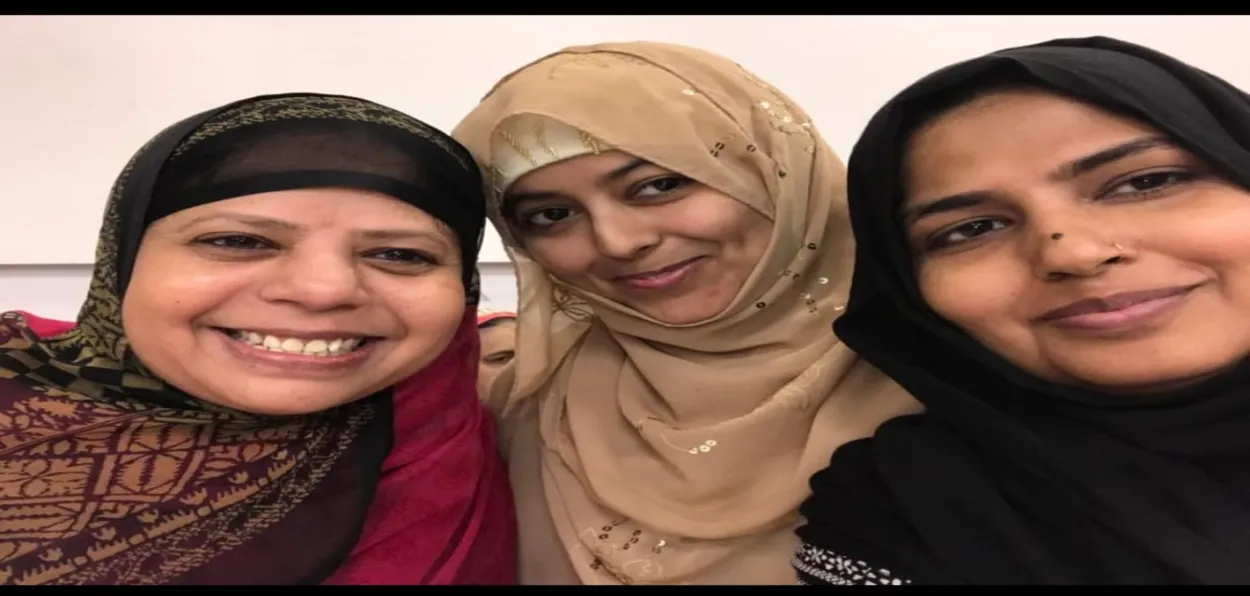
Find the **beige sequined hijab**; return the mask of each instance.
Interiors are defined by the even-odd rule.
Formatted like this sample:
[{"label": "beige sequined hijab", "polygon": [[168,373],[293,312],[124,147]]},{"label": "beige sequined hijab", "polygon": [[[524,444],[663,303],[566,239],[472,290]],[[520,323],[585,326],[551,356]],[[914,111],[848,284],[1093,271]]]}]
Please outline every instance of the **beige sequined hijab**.
[{"label": "beige sequined hijab", "polygon": [[[796,507],[808,494],[808,476],[825,466],[837,445],[869,434],[883,420],[917,408],[911,398],[837,342],[829,325],[841,310],[849,291],[853,246],[845,205],[844,167],[801,110],[784,95],[726,58],[682,46],[640,42],[568,48],[530,64],[503,79],[453,133],[487,167],[496,187],[488,210],[516,265],[519,284],[518,349],[513,369],[490,390],[512,410],[528,400],[538,400],[544,494],[558,532],[583,583],[791,583],[789,530],[797,523]],[[562,284],[529,259],[500,214],[500,193],[518,176],[548,162],[611,148],[621,150],[692,178],[743,202],[776,222],[769,248],[730,307],[712,320],[688,326],[665,325],[624,306]]]}]

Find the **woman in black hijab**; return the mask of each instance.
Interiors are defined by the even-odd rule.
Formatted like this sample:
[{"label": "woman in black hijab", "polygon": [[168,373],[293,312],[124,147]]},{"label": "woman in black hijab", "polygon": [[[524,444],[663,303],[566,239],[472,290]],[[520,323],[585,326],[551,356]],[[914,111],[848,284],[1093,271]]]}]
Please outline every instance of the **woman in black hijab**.
[{"label": "woman in black hijab", "polygon": [[20,313],[0,313],[0,585],[384,585],[509,584],[515,580],[514,512],[505,470],[495,451],[494,426],[477,398],[476,261],[486,219],[481,173],[468,151],[436,128],[386,106],[358,98],[310,93],[250,97],[187,118],[164,129],[139,150],[119,175],[106,206],[90,288],[73,329],[41,336]]},{"label": "woman in black hijab", "polygon": [[907,88],[874,116],[849,159],[849,195],[858,249],[850,305],[833,327],[842,340],[918,397],[928,411],[886,422],[872,438],[847,444],[836,452],[829,467],[813,477],[796,564],[802,582],[824,584],[1250,584],[1250,334],[1250,96],[1212,75],[1145,47],[1101,37],[1057,40],[998,52],[943,69]]}]

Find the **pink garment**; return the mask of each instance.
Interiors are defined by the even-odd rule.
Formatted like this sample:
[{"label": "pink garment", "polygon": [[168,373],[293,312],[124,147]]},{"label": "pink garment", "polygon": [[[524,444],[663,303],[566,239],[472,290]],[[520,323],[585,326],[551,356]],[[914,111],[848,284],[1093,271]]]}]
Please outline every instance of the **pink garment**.
[{"label": "pink garment", "polygon": [[15,311],[23,317],[28,328],[41,338],[46,338],[58,335],[73,328],[76,323],[39,317],[31,313],[24,311]]},{"label": "pink garment", "polygon": [[394,391],[394,444],[384,463],[378,491],[368,512],[363,534],[348,560],[324,584],[351,585],[510,585],[516,583],[516,524],[511,491],[506,471],[497,453],[494,423],[476,396],[476,380],[480,346],[476,325],[476,313],[469,311],[450,347],[425,369],[397,386]]},{"label": "pink garment", "polygon": [[478,314],[477,325],[480,327],[493,320],[500,319],[514,319],[517,317],[516,313],[509,311],[490,311],[480,310]]}]

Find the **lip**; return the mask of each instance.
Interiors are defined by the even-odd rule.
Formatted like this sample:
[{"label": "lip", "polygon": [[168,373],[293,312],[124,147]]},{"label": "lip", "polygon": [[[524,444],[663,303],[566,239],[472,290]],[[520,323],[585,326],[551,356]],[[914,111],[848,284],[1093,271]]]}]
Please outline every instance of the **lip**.
[{"label": "lip", "polygon": [[[258,348],[232,338],[221,330],[213,329],[211,334],[217,338],[226,353],[242,362],[250,368],[266,368],[278,371],[288,375],[305,377],[336,376],[347,370],[358,366],[373,353],[378,342],[374,340],[349,353],[335,356],[315,356],[284,353]],[[317,337],[304,334],[292,336],[316,339],[350,337],[344,334]]]},{"label": "lip", "polygon": [[705,257],[700,256],[689,259],[658,269],[642,273],[616,277],[613,281],[634,289],[645,290],[658,290],[674,286],[690,275]]},{"label": "lip", "polygon": [[1158,317],[1173,311],[1184,303],[1200,284],[1126,292],[1122,292],[1101,297],[1080,300],[1045,313],[1038,319],[1063,328],[1090,330],[1125,330],[1147,323]]}]

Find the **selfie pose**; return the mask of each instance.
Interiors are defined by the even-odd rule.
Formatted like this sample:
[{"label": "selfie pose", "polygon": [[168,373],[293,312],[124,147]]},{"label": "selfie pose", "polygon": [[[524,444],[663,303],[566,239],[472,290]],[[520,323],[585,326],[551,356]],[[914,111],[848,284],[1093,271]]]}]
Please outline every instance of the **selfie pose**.
[{"label": "selfie pose", "polygon": [[809,493],[808,479],[841,443],[870,435],[881,421],[919,409],[916,401],[828,334],[827,324],[841,313],[849,284],[853,244],[846,215],[843,166],[802,110],[788,97],[726,58],[683,46],[639,42],[567,48],[506,76],[453,132],[487,169],[490,215],[516,265],[520,288],[515,357],[490,387],[486,402],[500,415],[502,443],[518,505],[521,584],[794,584],[793,556],[798,505]]},{"label": "selfie pose", "polygon": [[872,118],[849,161],[849,193],[858,250],[848,312],[833,327],[842,340],[916,396],[927,411],[887,422],[871,439],[845,444],[813,480],[796,565],[804,582],[827,584],[1250,584],[1250,370],[1250,96],[1217,77],[1153,50],[1108,38],[1058,40],[998,52],[943,69],[903,91]]},{"label": "selfie pose", "polygon": [[292,94],[249,98],[176,122],[147,143],[122,170],[106,206],[90,290],[75,324],[58,329],[15,312],[0,314],[0,584],[128,585],[503,584],[514,583],[514,519],[509,487],[496,451],[493,423],[477,399],[476,258],[485,221],[481,176],[470,155],[450,137],[403,113],[364,100],[330,95]]}]

